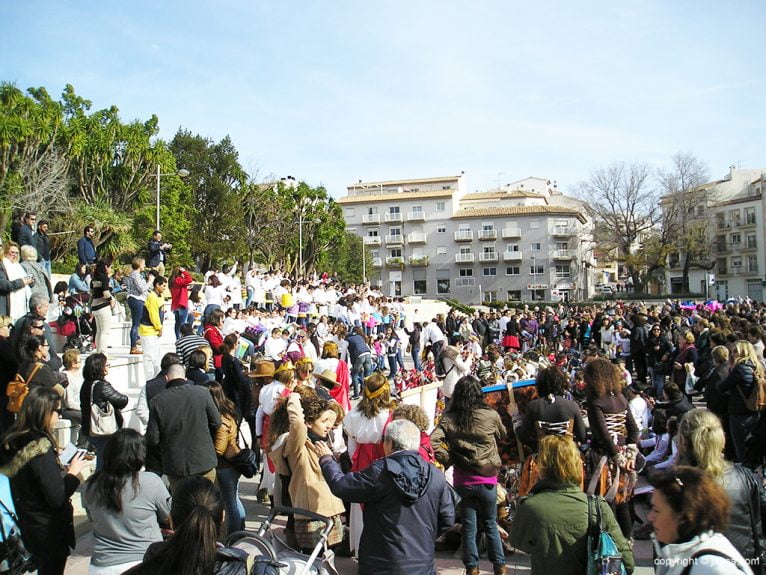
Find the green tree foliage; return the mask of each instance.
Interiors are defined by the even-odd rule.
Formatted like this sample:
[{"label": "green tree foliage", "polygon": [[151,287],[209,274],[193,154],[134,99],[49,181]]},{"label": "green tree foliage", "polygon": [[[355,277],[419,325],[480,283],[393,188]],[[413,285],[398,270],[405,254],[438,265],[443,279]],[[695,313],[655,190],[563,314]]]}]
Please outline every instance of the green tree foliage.
[{"label": "green tree foliage", "polygon": [[339,279],[343,282],[362,283],[366,275],[367,282],[371,282],[379,278],[379,269],[372,267],[372,253],[368,246],[363,246],[362,238],[351,232],[344,231],[335,249],[323,253],[318,266],[318,272],[337,273]]}]

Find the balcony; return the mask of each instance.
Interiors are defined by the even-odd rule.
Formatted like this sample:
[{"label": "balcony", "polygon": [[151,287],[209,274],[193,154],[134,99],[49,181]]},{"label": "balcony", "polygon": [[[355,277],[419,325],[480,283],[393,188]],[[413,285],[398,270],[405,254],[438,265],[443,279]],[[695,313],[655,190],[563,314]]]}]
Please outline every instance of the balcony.
[{"label": "balcony", "polygon": [[521,251],[509,252],[507,251],[503,253],[503,261],[521,261],[522,259],[522,253]]},{"label": "balcony", "polygon": [[473,230],[459,230],[454,233],[454,240],[457,242],[469,242],[473,240]]},{"label": "balcony", "polygon": [[380,246],[381,244],[381,238],[378,236],[364,236],[363,241],[364,245],[373,246]]},{"label": "balcony", "polygon": [[558,250],[553,250],[551,254],[552,259],[565,260],[574,259],[576,256],[576,250],[564,249],[560,249]]},{"label": "balcony", "polygon": [[407,213],[407,222],[425,222],[426,220],[425,211],[415,211]]},{"label": "balcony", "polygon": [[750,250],[757,249],[758,245],[757,246],[757,241],[758,240],[752,239],[747,242],[746,242],[742,248],[744,250]]},{"label": "balcony", "polygon": [[484,252],[479,254],[479,262],[495,262],[499,261],[499,257],[497,252]]},{"label": "balcony", "polygon": [[374,267],[378,268],[382,267],[382,258],[378,257],[374,258],[372,258],[372,264],[371,262],[372,267]]},{"label": "balcony", "polygon": [[381,224],[381,218],[380,214],[366,214],[362,216],[362,224],[366,225],[373,224]]},{"label": "balcony", "polygon": [[404,258],[399,256],[393,257],[386,257],[386,265],[389,267],[404,267]]},{"label": "balcony", "polygon": [[410,265],[415,266],[427,266],[429,260],[428,256],[423,255],[417,256],[414,255],[409,257],[408,261]]},{"label": "balcony", "polygon": [[385,235],[385,241],[386,245],[394,246],[395,245],[403,245],[403,236],[400,234],[396,234],[394,235]]},{"label": "balcony", "polygon": [[503,228],[501,234],[503,239],[516,238],[521,238],[521,229],[517,227],[513,227],[511,228]]},{"label": "balcony", "polygon": [[741,228],[756,226],[756,218],[754,217],[747,217],[746,216],[745,221],[739,222],[737,223],[738,227],[743,227]]},{"label": "balcony", "polygon": [[472,253],[459,253],[455,255],[455,262],[459,264],[462,263],[474,263],[475,259],[475,255]]},{"label": "balcony", "polygon": [[478,234],[479,236],[479,240],[497,240],[497,230],[493,229],[487,229],[485,230],[480,230]]},{"label": "balcony", "polygon": [[554,226],[551,231],[551,236],[562,237],[567,237],[571,236],[576,235],[577,231],[575,227],[567,226]]},{"label": "balcony", "polygon": [[455,279],[455,287],[469,287],[475,285],[475,278],[471,277],[460,277]]},{"label": "balcony", "polygon": [[407,235],[407,244],[425,244],[427,241],[427,237],[426,233],[420,232],[412,232]]},{"label": "balcony", "polygon": [[403,221],[402,216],[402,214],[398,212],[394,213],[390,212],[385,214],[385,218],[384,219],[386,223],[400,223]]}]

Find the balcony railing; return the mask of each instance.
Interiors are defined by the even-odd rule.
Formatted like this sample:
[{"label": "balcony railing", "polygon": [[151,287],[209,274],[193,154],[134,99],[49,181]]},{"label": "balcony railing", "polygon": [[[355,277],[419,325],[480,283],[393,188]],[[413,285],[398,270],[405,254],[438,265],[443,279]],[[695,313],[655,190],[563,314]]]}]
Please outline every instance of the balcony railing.
[{"label": "balcony railing", "polygon": [[421,211],[416,211],[407,213],[407,222],[424,222],[426,219],[425,212]]},{"label": "balcony railing", "polygon": [[522,251],[513,251],[509,252],[507,251],[503,253],[503,261],[522,261]]},{"label": "balcony railing", "polygon": [[469,287],[475,285],[475,277],[459,277],[455,279],[455,287]]},{"label": "balcony railing", "polygon": [[506,239],[513,238],[517,238],[521,237],[521,229],[517,227],[513,227],[511,228],[503,228],[501,234],[502,232],[502,238]]},{"label": "balcony railing", "polygon": [[454,238],[456,242],[472,241],[474,236],[472,230],[459,230],[454,233]]},{"label": "balcony railing", "polygon": [[427,266],[429,260],[428,256],[422,255],[424,256],[413,256],[415,255],[409,257],[409,264],[415,266]]},{"label": "balcony railing", "polygon": [[488,229],[486,230],[481,230],[478,232],[479,240],[497,240],[497,230],[493,229]]},{"label": "balcony railing", "polygon": [[554,259],[572,259],[576,257],[576,250],[564,249],[557,250],[553,250],[551,256]]},{"label": "balcony railing", "polygon": [[500,259],[497,252],[484,252],[479,254],[479,262],[496,262]]},{"label": "balcony railing", "polygon": [[472,253],[459,253],[455,255],[455,259],[456,263],[473,263],[475,260],[475,255]]},{"label": "balcony railing", "polygon": [[382,267],[382,258],[378,257],[374,258],[372,258],[372,266],[375,267]]},{"label": "balcony railing", "polygon": [[391,213],[391,212],[385,214],[385,222],[390,223],[400,223],[403,221],[402,218],[402,214],[397,212],[398,213]]},{"label": "balcony railing", "polygon": [[385,235],[385,241],[387,245],[402,245],[404,240],[402,234],[397,234],[393,235]]},{"label": "balcony railing", "polygon": [[399,267],[404,265],[404,258],[399,256],[394,256],[396,257],[386,257],[386,265],[392,267]]},{"label": "balcony railing", "polygon": [[362,224],[380,224],[381,218],[380,214],[364,214],[362,217]]},{"label": "balcony railing", "polygon": [[420,232],[412,232],[407,235],[407,244],[412,244],[427,243],[427,237],[426,233]]},{"label": "balcony railing", "polygon": [[551,233],[554,236],[571,236],[576,235],[577,231],[575,227],[569,226],[553,226]]},{"label": "balcony railing", "polygon": [[363,240],[364,244],[364,245],[379,246],[381,245],[381,238],[378,236],[365,236]]}]

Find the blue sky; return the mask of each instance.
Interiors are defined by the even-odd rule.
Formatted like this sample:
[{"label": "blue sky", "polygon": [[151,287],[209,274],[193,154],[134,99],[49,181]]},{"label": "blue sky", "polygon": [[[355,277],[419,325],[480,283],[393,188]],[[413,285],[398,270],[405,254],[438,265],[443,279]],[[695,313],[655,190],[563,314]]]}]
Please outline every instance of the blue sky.
[{"label": "blue sky", "polygon": [[112,2],[8,0],[2,3],[0,78],[21,87],[44,86],[57,95],[68,82],[97,109],[116,104],[125,120],[159,115],[162,137],[169,140],[180,126],[216,140],[230,134],[245,169],[262,177],[291,175],[315,185],[322,184],[338,198],[352,182],[451,175],[465,171],[470,190],[481,190],[532,175],[552,178],[567,192],[593,170],[619,160],[663,165],[674,152],[691,152],[707,164],[712,178],[724,175],[731,163],[746,168],[766,167],[763,139],[766,132],[766,62],[763,35],[766,2],[666,1],[405,1],[371,2],[351,1],[148,1]]}]

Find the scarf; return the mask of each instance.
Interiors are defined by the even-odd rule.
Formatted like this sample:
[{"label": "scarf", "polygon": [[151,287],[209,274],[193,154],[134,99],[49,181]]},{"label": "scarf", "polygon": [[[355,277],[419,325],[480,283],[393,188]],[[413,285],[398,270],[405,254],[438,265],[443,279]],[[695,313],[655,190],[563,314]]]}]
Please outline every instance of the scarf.
[{"label": "scarf", "polygon": [[[9,293],[9,315],[14,322],[23,316],[28,312],[28,299],[31,294],[29,286],[24,286]],[[27,274],[23,267],[19,263],[13,262],[4,257],[2,262],[7,274],[7,279],[12,282],[16,280],[24,278]]]}]

